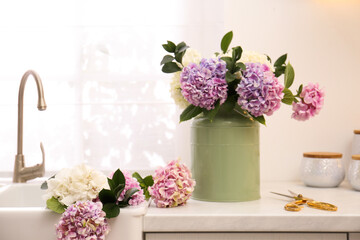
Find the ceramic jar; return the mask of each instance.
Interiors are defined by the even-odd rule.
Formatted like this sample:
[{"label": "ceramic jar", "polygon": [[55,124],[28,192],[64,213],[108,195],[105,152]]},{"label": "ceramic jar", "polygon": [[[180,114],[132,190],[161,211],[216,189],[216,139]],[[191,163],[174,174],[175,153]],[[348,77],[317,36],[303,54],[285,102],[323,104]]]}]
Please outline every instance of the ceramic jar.
[{"label": "ceramic jar", "polygon": [[326,152],[308,152],[303,154],[303,157],[301,165],[301,178],[305,185],[312,187],[336,187],[343,181],[345,176],[345,172],[342,161],[342,153]]},{"label": "ceramic jar", "polygon": [[360,130],[354,130],[354,136],[352,144],[352,155],[356,155],[360,154]]},{"label": "ceramic jar", "polygon": [[350,163],[348,173],[348,179],[351,186],[356,190],[360,191],[360,155],[353,155],[351,160]]}]

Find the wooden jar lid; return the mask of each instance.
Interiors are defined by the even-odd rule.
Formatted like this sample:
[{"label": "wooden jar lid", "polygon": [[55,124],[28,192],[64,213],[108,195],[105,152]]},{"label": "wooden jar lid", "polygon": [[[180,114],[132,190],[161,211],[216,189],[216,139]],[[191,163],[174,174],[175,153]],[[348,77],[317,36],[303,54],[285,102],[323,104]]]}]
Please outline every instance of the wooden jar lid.
[{"label": "wooden jar lid", "polygon": [[355,160],[360,160],[360,155],[352,155],[352,159]]},{"label": "wooden jar lid", "polygon": [[305,157],[312,158],[342,158],[342,154],[341,153],[331,152],[305,152],[307,153],[303,153],[304,158]]},{"label": "wooden jar lid", "polygon": [[354,134],[360,134],[360,130],[354,130]]}]

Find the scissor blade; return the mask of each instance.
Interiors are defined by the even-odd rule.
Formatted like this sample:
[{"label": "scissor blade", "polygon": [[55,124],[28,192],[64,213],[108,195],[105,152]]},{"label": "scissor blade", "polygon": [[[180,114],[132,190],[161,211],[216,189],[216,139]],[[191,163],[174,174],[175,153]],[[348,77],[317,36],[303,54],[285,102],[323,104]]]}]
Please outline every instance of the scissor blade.
[{"label": "scissor blade", "polygon": [[269,192],[271,193],[282,196],[294,199],[294,196],[292,196],[284,194],[273,192]]}]

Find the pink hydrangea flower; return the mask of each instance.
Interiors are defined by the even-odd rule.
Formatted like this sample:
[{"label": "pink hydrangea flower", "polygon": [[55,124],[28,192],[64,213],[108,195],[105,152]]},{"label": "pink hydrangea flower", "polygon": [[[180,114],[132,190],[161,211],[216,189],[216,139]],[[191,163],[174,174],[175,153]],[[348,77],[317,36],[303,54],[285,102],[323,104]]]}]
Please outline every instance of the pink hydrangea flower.
[{"label": "pink hydrangea flower", "polygon": [[[137,180],[131,176],[131,175],[128,171],[124,170],[122,172],[125,178],[126,184],[125,182],[125,187],[123,191],[120,195],[118,199],[120,201],[122,201],[124,198],[126,191],[132,188],[137,188],[139,191],[132,195],[130,200],[129,201],[129,205],[134,206],[136,206],[144,202],[145,200],[144,194]],[[113,175],[112,173],[111,176]]]},{"label": "pink hydrangea flower", "polygon": [[59,222],[56,226],[57,240],[86,240],[90,239],[99,240],[103,240],[110,230],[107,221],[105,217],[106,213],[102,211],[102,202],[82,201],[84,202],[79,201],[74,204],[69,206],[63,214]]},{"label": "pink hydrangea flower", "polygon": [[148,189],[157,207],[165,208],[168,207],[174,207],[184,205],[189,198],[190,198],[195,186],[195,180],[192,179],[190,170],[183,164],[180,164],[179,160],[172,160],[168,165],[163,168],[160,168],[155,171],[155,175],[153,176],[154,182],[153,186]]},{"label": "pink hydrangea flower", "polygon": [[300,95],[301,101],[300,101],[296,103],[294,102],[292,106],[293,111],[292,118],[297,119],[295,120],[303,121],[307,120],[311,117],[315,116],[319,113],[323,106],[324,100],[324,91],[320,89],[319,88],[318,84],[313,84],[311,83],[304,87]]}]

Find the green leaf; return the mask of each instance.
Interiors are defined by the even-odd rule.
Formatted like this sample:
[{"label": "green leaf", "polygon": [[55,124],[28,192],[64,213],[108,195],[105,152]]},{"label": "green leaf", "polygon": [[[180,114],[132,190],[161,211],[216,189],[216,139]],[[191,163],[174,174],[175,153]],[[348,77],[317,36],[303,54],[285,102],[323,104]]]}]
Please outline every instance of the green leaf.
[{"label": "green leaf", "polygon": [[113,180],[109,178],[107,178],[108,184],[111,190],[113,190],[116,186]]},{"label": "green leaf", "polygon": [[175,49],[175,53],[180,53],[184,52],[187,48],[189,48],[189,46],[187,46],[185,42],[182,42],[178,44]]},{"label": "green leaf", "polygon": [[176,72],[181,71],[181,68],[174,62],[167,62],[169,63],[165,63],[162,68],[162,71],[165,73],[172,73]]},{"label": "green leaf", "polygon": [[275,67],[279,67],[283,65],[283,63],[284,65],[287,58],[287,54],[285,54],[281,56],[275,61],[274,66]]},{"label": "green leaf", "polygon": [[230,71],[227,71],[225,77],[227,83],[229,83],[235,80],[236,79],[236,75],[231,73]]},{"label": "green leaf", "polygon": [[129,199],[130,201],[131,196],[135,194],[135,193],[139,191],[139,189],[135,188],[130,188],[132,189],[128,189],[125,193],[123,201],[122,199],[123,202],[128,203]]},{"label": "green leaf", "polygon": [[227,33],[226,33],[222,39],[221,42],[221,50],[224,52],[222,53],[226,53],[231,42],[233,37],[233,32],[231,31]]},{"label": "green leaf", "polygon": [[223,112],[230,112],[234,109],[237,99],[237,95],[229,95],[225,102],[221,105],[221,108]]},{"label": "green leaf", "polygon": [[117,197],[116,199],[114,192],[113,194],[113,191],[106,189],[102,189],[99,193],[99,197],[100,201],[104,204],[109,203],[114,203],[117,201]]},{"label": "green leaf", "polygon": [[106,218],[113,218],[118,216],[120,212],[120,210],[119,205],[118,207],[116,203],[108,203],[104,204],[102,209],[106,214]]},{"label": "green leaf", "polygon": [[271,56],[269,56],[266,54],[265,54],[267,58],[267,59],[271,64],[272,62],[272,61],[270,57]]},{"label": "green leaf", "polygon": [[166,64],[164,63],[172,62],[175,58],[173,56],[169,55],[165,55],[162,60],[160,64],[161,65]]},{"label": "green leaf", "polygon": [[299,97],[302,92],[303,88],[303,84],[301,84],[298,89],[297,91],[297,95],[295,95]]},{"label": "green leaf", "polygon": [[241,62],[237,62],[236,65],[236,67],[238,67],[243,70],[246,71],[246,65],[245,64]]},{"label": "green leaf", "polygon": [[291,91],[292,90],[290,90],[286,88],[283,90],[284,96],[282,100],[281,100],[284,104],[291,105],[293,102],[295,98]]},{"label": "green leaf", "polygon": [[169,63],[165,63],[162,68],[162,72],[167,73],[172,73],[176,72],[181,71],[181,68],[174,62],[167,62]]},{"label": "green leaf", "polygon": [[57,213],[62,214],[62,213],[66,211],[64,210],[68,207],[65,205],[61,204],[57,198],[53,197],[49,199],[46,202],[47,208]]},{"label": "green leaf", "polygon": [[167,41],[167,44],[164,44],[162,45],[164,49],[168,52],[172,53],[175,52],[176,46],[173,42],[169,41]]},{"label": "green leaf", "polygon": [[224,57],[220,58],[224,61],[225,61],[226,65],[226,68],[230,71],[232,71],[234,66],[233,59],[230,57]]},{"label": "green leaf", "polygon": [[294,70],[291,64],[289,62],[286,66],[284,78],[284,84],[285,88],[290,88],[290,87],[293,83],[295,75]]},{"label": "green leaf", "polygon": [[[48,186],[47,181],[44,181],[41,185],[40,189],[41,188],[43,190],[49,189],[48,188]],[[53,176],[48,179],[49,180],[56,177],[55,176],[54,174]]]},{"label": "green leaf", "polygon": [[140,183],[138,184],[144,183],[143,179],[139,173],[138,172],[134,172],[132,175],[132,177],[133,177]]},{"label": "green leaf", "polygon": [[257,117],[252,116],[253,118],[253,119],[266,126],[266,122],[264,116],[262,115]]},{"label": "green leaf", "polygon": [[275,67],[275,76],[278,77],[282,75],[283,74],[284,74],[286,67],[285,66],[281,66],[279,67]]},{"label": "green leaf", "polygon": [[149,175],[144,178],[144,182],[147,187],[153,186],[154,182],[152,175]]},{"label": "green leaf", "polygon": [[197,106],[191,105],[190,105],[181,113],[180,118],[180,122],[183,122],[191,119],[195,117],[201,113],[202,112],[202,108]]},{"label": "green leaf", "polygon": [[215,104],[215,105],[214,109],[209,110],[203,109],[204,116],[208,118],[210,121],[211,122],[212,122],[217,113],[218,113],[220,105],[220,100],[216,100],[218,101]]},{"label": "green leaf", "polygon": [[121,184],[119,185],[112,190],[112,191],[114,194],[116,199],[118,199],[121,194],[125,188],[125,184]]},{"label": "green leaf", "polygon": [[235,62],[239,60],[241,58],[242,52],[243,51],[241,47],[239,46],[235,47],[233,48],[232,57],[234,62],[235,60]]},{"label": "green leaf", "polygon": [[113,175],[112,180],[114,183],[115,187],[116,187],[121,184],[125,184],[124,185],[126,184],[124,175],[123,174],[120,170],[121,169],[117,169]]},{"label": "green leaf", "polygon": [[180,53],[175,53],[175,59],[177,62],[182,63],[182,59],[185,53],[186,52],[178,52]]}]

